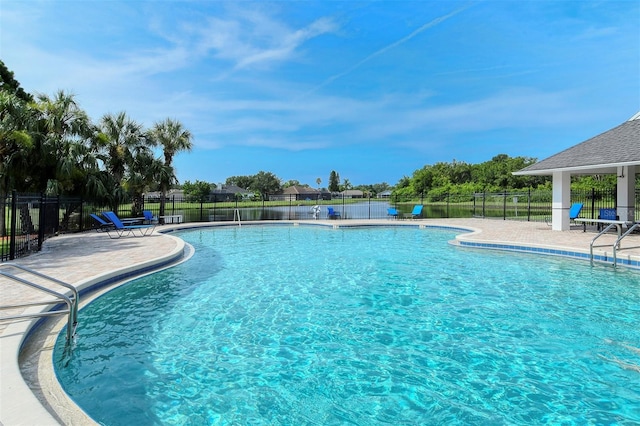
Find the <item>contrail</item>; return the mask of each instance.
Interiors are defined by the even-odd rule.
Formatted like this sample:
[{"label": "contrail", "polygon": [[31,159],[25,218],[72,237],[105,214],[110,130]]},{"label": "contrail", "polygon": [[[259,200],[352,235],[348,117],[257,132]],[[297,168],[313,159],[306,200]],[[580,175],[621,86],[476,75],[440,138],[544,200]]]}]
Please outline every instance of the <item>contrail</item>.
[{"label": "contrail", "polygon": [[331,76],[322,83],[305,94],[306,95],[310,94],[328,85],[334,81],[352,72],[363,64],[380,55],[410,40],[419,34],[432,27],[435,26],[448,19],[469,8],[472,5],[468,5],[457,9],[446,15],[437,18],[423,25],[408,35],[399,40],[384,47],[364,58],[346,70],[338,74]]}]

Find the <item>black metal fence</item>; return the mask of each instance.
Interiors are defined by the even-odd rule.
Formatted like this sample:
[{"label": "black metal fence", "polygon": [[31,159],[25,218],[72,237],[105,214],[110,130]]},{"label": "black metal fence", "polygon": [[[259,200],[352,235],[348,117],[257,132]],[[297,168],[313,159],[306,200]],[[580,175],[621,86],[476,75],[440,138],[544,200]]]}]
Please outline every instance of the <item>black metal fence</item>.
[{"label": "black metal fence", "polygon": [[34,251],[39,251],[45,239],[62,232],[75,232],[83,230],[81,218],[83,211],[82,199],[66,197],[55,197],[33,194],[20,194],[13,192],[3,196],[0,202],[0,261],[11,260]]},{"label": "black metal fence", "polygon": [[[415,205],[423,205],[422,218],[470,218],[474,217],[529,221],[548,221],[551,215],[552,191],[525,190],[495,193],[456,194],[443,192],[381,198],[355,198],[339,197],[328,200],[250,201],[194,201],[184,197],[173,195],[166,198],[163,222],[194,222],[276,220],[309,220],[329,218],[328,211],[329,206],[340,214],[340,219],[379,219],[390,218],[388,208],[396,208],[399,217],[410,217]],[[102,212],[111,208],[90,203],[77,198],[44,196],[36,194],[18,194],[13,192],[0,199],[0,261],[10,260],[40,249],[45,239],[59,233],[78,232],[91,229],[96,225],[89,214]],[[616,208],[616,194],[614,190],[603,191],[594,189],[589,191],[572,191],[571,201],[585,204],[580,217],[597,218],[600,208]],[[157,197],[142,200],[142,210],[148,210],[158,217],[160,209],[160,201]],[[121,204],[116,212],[122,219],[138,216],[132,210],[132,204]],[[640,212],[640,194],[636,191],[636,218]]]}]

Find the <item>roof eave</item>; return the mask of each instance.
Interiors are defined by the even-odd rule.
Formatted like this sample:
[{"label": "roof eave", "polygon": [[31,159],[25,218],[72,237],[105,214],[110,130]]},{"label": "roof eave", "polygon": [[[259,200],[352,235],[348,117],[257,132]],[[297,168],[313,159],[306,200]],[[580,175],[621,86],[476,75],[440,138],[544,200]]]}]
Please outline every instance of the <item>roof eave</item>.
[{"label": "roof eave", "polygon": [[534,175],[552,175],[557,172],[575,172],[575,174],[600,174],[615,173],[618,167],[631,166],[640,165],[640,161],[630,161],[632,162],[613,163],[605,164],[589,165],[566,167],[544,169],[528,170],[524,169],[516,172],[512,172],[512,174],[517,176]]}]

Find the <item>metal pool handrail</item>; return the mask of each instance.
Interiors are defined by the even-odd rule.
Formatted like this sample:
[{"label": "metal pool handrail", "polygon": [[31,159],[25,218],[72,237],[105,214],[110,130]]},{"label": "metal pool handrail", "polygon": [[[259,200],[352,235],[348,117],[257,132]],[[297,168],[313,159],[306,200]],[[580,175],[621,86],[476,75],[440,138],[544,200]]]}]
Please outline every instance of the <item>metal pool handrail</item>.
[{"label": "metal pool handrail", "polygon": [[620,235],[616,241],[613,246],[613,264],[615,268],[617,265],[617,255],[616,251],[620,248],[620,244],[621,240],[631,233],[640,226],[640,222],[636,222],[638,223],[635,223],[630,227],[628,229],[624,234]]},{"label": "metal pool handrail", "polygon": [[[618,225],[614,223],[612,223],[607,226],[599,233],[593,238],[590,244],[590,260],[592,267],[594,263],[594,254],[593,252],[594,244],[596,240],[607,232],[614,227],[617,227]],[[614,266],[615,264],[615,259],[614,261]],[[617,245],[617,240],[616,243]]]},{"label": "metal pool handrail", "polygon": [[66,339],[68,345],[74,337],[77,325],[77,318],[79,297],[76,288],[69,284],[49,276],[28,268],[11,263],[0,264],[0,269],[14,268],[54,283],[71,290],[71,296],[68,296],[4,271],[0,270],[0,275],[21,284],[53,296],[57,299],[45,301],[13,305],[0,306],[0,310],[33,306],[48,305],[63,302],[67,305],[67,309],[53,310],[37,313],[16,315],[4,317],[0,317],[0,321],[6,321],[27,318],[34,318],[45,317],[63,314],[68,314]]}]

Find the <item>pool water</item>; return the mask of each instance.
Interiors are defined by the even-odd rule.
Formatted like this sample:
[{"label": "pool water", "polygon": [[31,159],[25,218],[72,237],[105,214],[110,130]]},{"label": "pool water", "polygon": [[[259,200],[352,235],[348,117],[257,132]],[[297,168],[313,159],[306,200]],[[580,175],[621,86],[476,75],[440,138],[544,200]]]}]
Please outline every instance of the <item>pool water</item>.
[{"label": "pool water", "polygon": [[135,280],[102,296],[81,311],[77,342],[71,356],[63,356],[64,332],[58,340],[55,354],[56,372],[65,391],[94,419],[105,425],[189,424],[262,425],[573,424],[634,424],[640,421],[640,281],[637,272],[598,267],[570,259],[457,248],[446,243],[455,237],[455,231],[396,227],[335,229],[312,226],[247,226],[186,231],[178,235],[196,248],[194,257],[182,265]]}]

